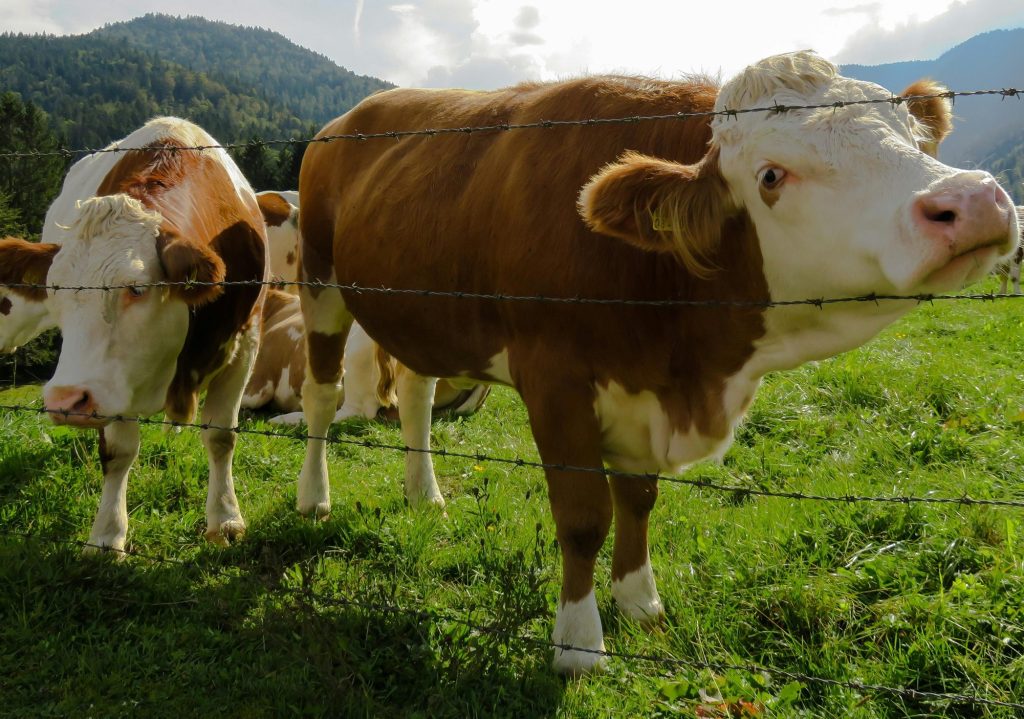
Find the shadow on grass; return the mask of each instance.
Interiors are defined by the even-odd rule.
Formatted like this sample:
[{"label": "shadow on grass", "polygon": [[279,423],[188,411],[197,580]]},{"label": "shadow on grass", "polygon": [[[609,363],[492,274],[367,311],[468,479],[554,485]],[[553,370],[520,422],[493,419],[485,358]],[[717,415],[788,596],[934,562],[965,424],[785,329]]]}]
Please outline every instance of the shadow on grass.
[{"label": "shadow on grass", "polygon": [[[0,661],[5,711],[12,715],[191,716],[226,713],[250,717],[307,716],[549,716],[557,713],[565,686],[549,671],[547,652],[509,644],[469,631],[456,621],[430,618],[419,612],[408,586],[401,590],[387,577],[343,587],[336,578],[318,576],[318,564],[329,550],[344,550],[344,540],[357,532],[356,522],[342,521],[321,531],[284,524],[254,528],[253,536],[230,550],[202,549],[191,564],[81,557],[76,546],[30,540],[0,539]],[[396,604],[413,612],[378,611]],[[373,608],[345,605],[345,598]]]}]

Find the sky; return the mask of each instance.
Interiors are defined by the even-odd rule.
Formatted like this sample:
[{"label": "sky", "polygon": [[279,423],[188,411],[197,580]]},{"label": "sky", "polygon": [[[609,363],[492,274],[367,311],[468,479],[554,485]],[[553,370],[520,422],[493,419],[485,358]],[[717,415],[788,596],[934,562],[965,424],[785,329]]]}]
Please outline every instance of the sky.
[{"label": "sky", "polygon": [[199,0],[0,0],[0,32],[75,34],[151,12],[188,15],[271,29],[357,73],[378,77],[403,86],[495,88],[526,80],[548,80],[601,72],[619,72],[673,78],[692,71],[727,77],[766,55],[810,48],[839,63],[877,64],[913,59],[931,59],[976,34],[993,29],[1024,27],[1024,0],[864,0],[687,2],[683,0],[630,0],[624,3],[589,0],[253,0],[242,3]]}]

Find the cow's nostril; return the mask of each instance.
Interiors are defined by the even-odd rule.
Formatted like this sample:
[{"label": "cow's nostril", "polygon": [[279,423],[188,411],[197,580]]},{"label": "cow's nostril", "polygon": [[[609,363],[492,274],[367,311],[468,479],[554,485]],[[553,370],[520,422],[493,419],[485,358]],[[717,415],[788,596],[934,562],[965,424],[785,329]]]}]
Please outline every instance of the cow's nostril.
[{"label": "cow's nostril", "polygon": [[93,407],[92,399],[90,393],[84,390],[79,398],[72,407],[72,411],[87,413],[92,411]]},{"label": "cow's nostril", "polygon": [[956,213],[952,210],[945,210],[941,211],[927,212],[926,216],[930,221],[939,223],[950,224],[954,223],[957,217]]}]

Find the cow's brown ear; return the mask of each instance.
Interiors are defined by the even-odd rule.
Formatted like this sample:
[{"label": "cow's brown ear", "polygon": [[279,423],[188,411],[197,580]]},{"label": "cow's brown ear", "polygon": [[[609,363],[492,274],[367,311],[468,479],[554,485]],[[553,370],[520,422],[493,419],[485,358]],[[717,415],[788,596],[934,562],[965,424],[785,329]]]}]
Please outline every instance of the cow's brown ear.
[{"label": "cow's brown ear", "polygon": [[283,197],[276,193],[262,193],[257,196],[257,201],[265,222],[269,226],[276,227],[282,225],[290,218],[292,210],[292,205]]},{"label": "cow's brown ear", "polygon": [[693,165],[684,165],[631,152],[626,153],[617,161],[605,167],[591,178],[579,195],[579,211],[590,228],[597,232],[623,239],[647,251],[673,253],[691,273],[699,277],[708,277],[714,270],[711,259],[719,246],[723,224],[737,210],[719,169],[717,147],[713,146],[702,161]]},{"label": "cow's brown ear", "polygon": [[[0,241],[0,285],[9,285],[12,292],[29,299],[41,301],[46,298],[46,291],[44,287],[49,269],[54,257],[60,249],[60,245],[49,243],[33,243],[17,238],[8,237]],[[38,287],[19,287],[15,285],[38,285]]]},{"label": "cow's brown ear", "polygon": [[[920,150],[933,157],[937,157],[939,144],[949,135],[953,128],[952,119],[952,104],[950,99],[945,97],[930,97],[926,98],[907,100],[907,109],[919,122],[929,136],[919,141]],[[948,92],[947,88],[939,83],[929,79],[923,79],[915,82],[909,86],[901,93],[901,97],[930,96]]]},{"label": "cow's brown ear", "polygon": [[172,294],[183,300],[191,306],[199,306],[214,300],[224,292],[223,286],[208,284],[223,282],[225,278],[225,265],[222,259],[208,246],[189,241],[172,233],[162,232],[157,239],[157,250],[168,282],[197,283],[172,287]]}]

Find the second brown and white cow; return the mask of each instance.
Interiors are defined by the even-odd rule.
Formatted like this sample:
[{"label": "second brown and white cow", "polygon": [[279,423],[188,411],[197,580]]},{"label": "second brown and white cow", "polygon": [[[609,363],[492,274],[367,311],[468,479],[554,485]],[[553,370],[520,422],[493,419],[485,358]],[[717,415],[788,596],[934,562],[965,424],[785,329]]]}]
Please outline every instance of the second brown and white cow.
[{"label": "second brown and white cow", "polygon": [[[810,52],[768,57],[719,87],[709,81],[667,82],[625,77],[597,77],[484,92],[397,89],[374,95],[323,129],[324,136],[406,129],[537,123],[537,129],[412,136],[393,141],[315,143],[308,148],[300,173],[302,261],[307,280],[415,290],[610,300],[680,300],[694,305],[577,304],[302,289],[309,369],[302,396],[310,434],[297,494],[299,511],[321,515],[330,509],[324,436],[335,409],[341,355],[353,317],[388,351],[421,376],[399,392],[409,501],[442,503],[428,454],[430,393],[436,376],[508,383],[522,395],[542,461],[563,562],[563,582],[553,632],[556,670],[571,673],[590,671],[602,662],[603,635],[593,584],[594,562],[615,517],[612,593],[624,614],[649,623],[663,614],[647,547],[648,517],[657,497],[657,481],[639,476],[603,476],[603,465],[628,473],[672,472],[725,451],[764,374],[857,347],[914,306],[913,301],[767,307],[766,301],[946,291],[976,281],[1017,243],[1016,219],[1009,196],[987,172],[955,170],[921,151],[948,127],[949,105],[943,100],[897,104],[877,85],[841,77],[833,65]],[[694,113],[690,118],[562,125],[556,121],[666,115]],[[750,108],[807,105],[825,108],[745,113]],[[835,105],[877,98],[878,104]]]},{"label": "second brown and white cow", "polygon": [[[265,294],[267,251],[264,224],[254,193],[229,156],[221,149],[190,150],[218,144],[204,130],[178,118],[157,118],[101,153],[84,157],[71,169],[61,192],[49,210],[41,244],[0,241],[0,282],[15,283],[31,278],[64,287],[111,287],[115,289],[49,290],[47,307],[64,337],[56,373],[43,389],[44,406],[55,423],[99,430],[104,482],[100,506],[88,540],[93,546],[123,550],[127,531],[126,480],[139,448],[139,423],[116,419],[148,416],[163,410],[171,420],[192,421],[201,391],[207,391],[201,421],[214,426],[202,432],[209,459],[209,488],[206,506],[206,535],[211,541],[228,542],[244,533],[245,526],[234,491],[231,469],[236,426],[240,400],[258,345],[260,312]],[[159,282],[196,283],[167,287],[146,287]],[[253,281],[249,285],[220,286],[223,281]]]}]

